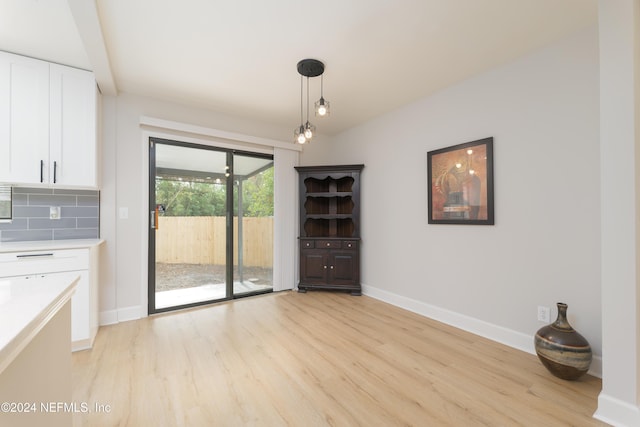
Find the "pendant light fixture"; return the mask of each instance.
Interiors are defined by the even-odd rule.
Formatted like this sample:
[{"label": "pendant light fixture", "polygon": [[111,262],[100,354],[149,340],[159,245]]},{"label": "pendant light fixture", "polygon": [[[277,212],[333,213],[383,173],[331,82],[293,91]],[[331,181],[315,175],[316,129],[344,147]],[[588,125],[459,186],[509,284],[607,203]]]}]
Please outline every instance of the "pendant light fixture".
[{"label": "pendant light fixture", "polygon": [[329,102],[324,99],[323,94],[323,75],[321,75],[321,96],[319,100],[315,102],[315,112],[316,116],[321,117],[325,117],[329,115],[330,113],[330,109]]},{"label": "pendant light fixture", "polygon": [[301,82],[300,113],[300,126],[295,128],[294,134],[296,142],[300,144],[304,144],[308,141],[305,135],[305,129],[303,123],[303,96],[302,98],[303,90],[303,80],[301,74],[300,82]]},{"label": "pendant light fixture", "polygon": [[[322,62],[315,59],[304,59],[298,62],[297,67],[298,72],[301,76],[301,118],[300,125],[294,131],[295,141],[300,144],[303,144],[311,141],[315,133],[316,128],[309,120],[309,78],[312,77],[322,76],[324,69],[324,65]],[[321,89],[321,99],[315,103],[316,107],[316,115],[321,117],[328,114],[328,102],[325,101],[322,95],[322,86]],[[306,97],[307,101],[306,123],[304,123],[303,96],[303,81],[302,77],[306,77],[307,91]],[[326,114],[319,114],[318,105],[325,106],[327,107],[323,110]]]}]

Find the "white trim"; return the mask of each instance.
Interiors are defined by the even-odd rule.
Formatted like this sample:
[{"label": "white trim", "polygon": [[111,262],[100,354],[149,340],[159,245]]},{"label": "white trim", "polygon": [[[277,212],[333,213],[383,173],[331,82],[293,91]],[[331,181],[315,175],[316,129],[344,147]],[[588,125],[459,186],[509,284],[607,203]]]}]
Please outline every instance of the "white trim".
[{"label": "white trim", "polygon": [[[522,351],[536,355],[532,336],[468,316],[396,294],[363,284],[362,288],[363,294],[435,320]],[[601,378],[602,374],[602,358],[594,355],[589,374]]]},{"label": "white trim", "polygon": [[[130,321],[131,320],[136,320],[146,316],[146,310],[144,310],[144,306],[133,306],[131,307],[127,307],[118,309],[117,314],[118,318],[118,322]],[[141,313],[145,313],[144,316],[141,316]]]},{"label": "white trim", "polygon": [[84,350],[91,349],[93,345],[93,341],[90,339],[85,339],[83,340],[73,341],[72,343],[72,347],[71,351],[74,352]]},{"label": "white trim", "polygon": [[601,392],[598,398],[598,407],[593,417],[608,424],[621,427],[625,426],[632,427],[640,425],[640,409],[638,406],[622,401],[602,392]]},{"label": "white trim", "polygon": [[103,311],[99,313],[100,326],[105,326],[133,320],[137,320],[147,316],[145,306],[141,305],[142,306],[134,306],[122,308],[114,310],[109,310]]},{"label": "white trim", "polygon": [[[292,222],[297,224],[297,180],[292,180],[291,176],[295,177],[293,165],[297,164],[300,147],[290,143],[223,131],[170,121],[141,116],[140,120],[142,143],[141,185],[143,189],[141,200],[141,226],[144,242],[141,248],[141,259],[144,266],[141,270],[141,296],[140,317],[147,317],[148,297],[148,252],[149,230],[148,224],[149,176],[149,138],[161,138],[227,149],[235,149],[273,155],[276,178],[274,175],[274,204],[274,213],[277,212],[274,230],[274,291],[292,288],[295,280],[295,254],[297,226],[292,228]],[[286,164],[279,165],[276,157],[281,158]],[[282,170],[291,166],[289,171]]]},{"label": "white trim", "polygon": [[230,142],[225,140],[212,138],[210,139],[203,139],[203,137],[195,136],[191,136],[178,132],[165,132],[160,130],[150,129],[143,129],[143,135],[155,138],[187,143],[195,144],[203,146],[226,149],[249,151],[262,154],[273,154],[274,149],[266,146],[258,146],[249,144],[243,145],[236,142]]},{"label": "white trim", "polygon": [[186,133],[237,142],[254,144],[264,146],[274,147],[296,151],[302,151],[302,147],[296,144],[265,138],[220,130],[206,127],[160,119],[144,116],[140,116],[140,125],[143,127],[168,130],[174,132]]},{"label": "white trim", "polygon": [[104,326],[116,324],[118,323],[118,319],[117,310],[107,310],[99,313],[99,324],[100,326]]}]

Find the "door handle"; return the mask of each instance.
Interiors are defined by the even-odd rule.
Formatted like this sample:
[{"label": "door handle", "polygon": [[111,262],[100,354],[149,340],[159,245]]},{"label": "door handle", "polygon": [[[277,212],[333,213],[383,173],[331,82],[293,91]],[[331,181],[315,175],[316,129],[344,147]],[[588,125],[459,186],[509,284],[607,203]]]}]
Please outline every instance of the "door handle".
[{"label": "door handle", "polygon": [[157,207],[155,210],[150,211],[150,228],[152,229],[156,229],[156,231],[159,227],[159,223],[158,218],[159,215]]},{"label": "door handle", "polygon": [[53,183],[56,183],[57,181],[57,161],[54,161],[54,170]]},{"label": "door handle", "polygon": [[40,182],[43,183],[44,181],[44,162],[42,159],[40,162]]}]

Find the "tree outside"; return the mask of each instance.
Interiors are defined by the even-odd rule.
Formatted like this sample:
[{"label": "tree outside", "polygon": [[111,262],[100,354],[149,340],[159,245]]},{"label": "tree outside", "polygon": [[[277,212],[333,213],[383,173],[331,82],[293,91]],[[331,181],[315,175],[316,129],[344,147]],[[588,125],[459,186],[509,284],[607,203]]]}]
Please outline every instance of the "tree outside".
[{"label": "tree outside", "polygon": [[[224,183],[178,180],[156,179],[156,203],[164,206],[164,216],[226,216],[226,187]],[[273,178],[274,168],[272,167],[243,181],[243,217],[258,217],[273,216]],[[237,196],[238,186],[234,184],[234,214],[237,214]]]}]

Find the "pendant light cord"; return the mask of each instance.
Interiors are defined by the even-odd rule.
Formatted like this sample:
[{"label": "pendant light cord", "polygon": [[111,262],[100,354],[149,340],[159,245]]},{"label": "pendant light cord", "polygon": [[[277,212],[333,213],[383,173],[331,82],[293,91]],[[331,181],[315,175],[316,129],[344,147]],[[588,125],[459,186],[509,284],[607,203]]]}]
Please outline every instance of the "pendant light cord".
[{"label": "pendant light cord", "polygon": [[307,77],[307,124],[309,121],[309,77]]},{"label": "pendant light cord", "polygon": [[304,121],[303,114],[303,79],[302,74],[300,78],[301,80],[301,126],[303,123],[303,119]]}]

